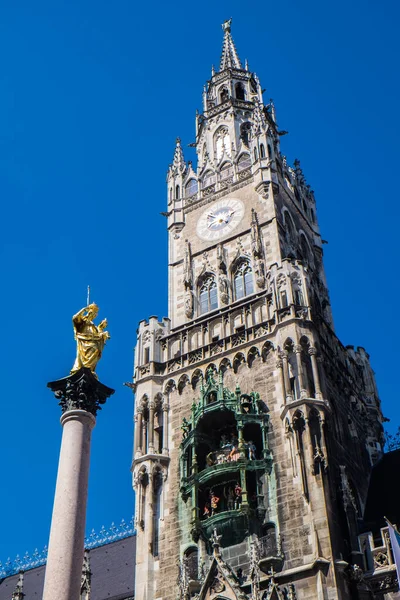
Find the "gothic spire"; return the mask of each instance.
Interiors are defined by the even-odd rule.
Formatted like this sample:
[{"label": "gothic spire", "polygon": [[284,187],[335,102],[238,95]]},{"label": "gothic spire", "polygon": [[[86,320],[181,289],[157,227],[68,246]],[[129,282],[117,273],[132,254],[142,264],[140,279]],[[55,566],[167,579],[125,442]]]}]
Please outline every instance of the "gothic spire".
[{"label": "gothic spire", "polygon": [[23,591],[24,578],[24,574],[21,570],[19,574],[19,579],[17,583],[16,587],[12,595],[12,600],[23,600],[23,599],[25,595]]},{"label": "gothic spire", "polygon": [[172,168],[180,172],[184,171],[186,167],[182,149],[181,145],[181,141],[179,137],[176,140],[176,145],[174,155],[173,163]]},{"label": "gothic spire", "polygon": [[242,66],[233,41],[231,34],[231,25],[232,19],[230,19],[221,24],[224,31],[224,36],[222,53],[220,63],[220,71],[230,68],[242,69]]}]

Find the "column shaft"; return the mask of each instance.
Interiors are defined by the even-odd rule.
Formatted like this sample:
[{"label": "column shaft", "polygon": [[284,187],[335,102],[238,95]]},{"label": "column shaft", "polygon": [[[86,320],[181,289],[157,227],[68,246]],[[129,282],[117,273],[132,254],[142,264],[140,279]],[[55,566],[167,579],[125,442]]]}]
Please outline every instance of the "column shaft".
[{"label": "column shaft", "polygon": [[91,432],[95,424],[95,417],[89,412],[82,410],[71,410],[64,413],[61,419],[63,430],[55,495],[50,536],[44,587],[43,600],[80,600],[81,576],[84,552],[84,544],[90,451]]}]

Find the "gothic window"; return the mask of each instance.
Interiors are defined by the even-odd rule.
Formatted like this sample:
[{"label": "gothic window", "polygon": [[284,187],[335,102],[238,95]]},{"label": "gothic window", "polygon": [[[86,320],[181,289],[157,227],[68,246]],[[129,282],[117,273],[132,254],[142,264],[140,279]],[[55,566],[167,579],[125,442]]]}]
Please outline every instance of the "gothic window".
[{"label": "gothic window", "polygon": [[304,305],[304,301],[302,291],[299,289],[295,289],[294,292],[294,301],[296,305],[302,306]]},{"label": "gothic window", "polygon": [[313,209],[310,209],[310,213],[312,222],[315,223],[315,215]]},{"label": "gothic window", "polygon": [[231,157],[231,152],[230,139],[228,131],[226,127],[222,127],[216,132],[215,139],[215,147],[216,157],[218,161],[221,159],[224,154]]},{"label": "gothic window", "polygon": [[257,161],[258,159],[258,154],[257,147],[255,147],[254,150],[254,160]]},{"label": "gothic window", "polygon": [[251,166],[251,162],[250,155],[245,153],[246,154],[241,154],[238,161],[238,172],[240,172],[250,167]]},{"label": "gothic window", "polygon": [[215,309],[218,308],[217,286],[215,280],[214,276],[209,276],[204,280],[200,289],[199,298],[200,310],[200,314],[203,314]]},{"label": "gothic window", "polygon": [[229,100],[229,93],[227,88],[225,87],[223,87],[220,92],[220,102],[223,103]]},{"label": "gothic window", "polygon": [[268,143],[268,151],[269,157],[272,157],[272,149],[271,144]]},{"label": "gothic window", "polygon": [[169,193],[169,199],[171,203],[173,199],[173,190],[171,187]]},{"label": "gothic window", "polygon": [[178,184],[176,187],[176,196],[175,194],[176,199],[179,199],[180,197],[180,187]]},{"label": "gothic window", "polygon": [[185,190],[185,195],[187,198],[192,196],[196,194],[198,190],[198,184],[196,180],[195,179],[191,179],[186,183]]},{"label": "gothic window", "polygon": [[244,87],[242,83],[237,83],[235,86],[235,94],[237,99],[240,100],[245,100],[245,91]]},{"label": "gothic window", "polygon": [[305,200],[303,200],[302,203],[303,209],[306,214],[307,214],[308,210],[307,212],[307,206]]},{"label": "gothic window", "polygon": [[244,145],[248,146],[249,148],[251,129],[251,124],[248,122],[246,122],[241,125],[240,132],[240,137]]},{"label": "gothic window", "polygon": [[264,144],[260,144],[260,158],[265,158],[265,149]]},{"label": "gothic window", "polygon": [[237,300],[248,295],[253,293],[254,289],[253,279],[253,275],[252,270],[248,262],[243,260],[239,264],[236,268],[234,272],[234,285],[235,299]]},{"label": "gothic window", "polygon": [[300,237],[300,243],[299,258],[303,260],[308,262],[310,259],[310,252],[308,244],[306,238],[304,234],[303,233]]}]

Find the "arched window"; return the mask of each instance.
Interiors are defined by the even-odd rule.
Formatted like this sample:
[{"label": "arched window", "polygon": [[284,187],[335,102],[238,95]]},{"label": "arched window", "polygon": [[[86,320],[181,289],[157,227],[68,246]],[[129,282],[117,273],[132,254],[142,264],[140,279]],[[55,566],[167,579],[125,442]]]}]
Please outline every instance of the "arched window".
[{"label": "arched window", "polygon": [[241,154],[238,161],[238,172],[242,171],[250,167],[251,167],[251,159],[249,154],[245,153],[246,154]]},{"label": "arched window", "polygon": [[254,160],[257,161],[258,159],[258,154],[257,147],[255,147],[254,150]]},{"label": "arched window", "polygon": [[172,202],[173,198],[173,190],[174,189],[170,188],[169,197],[170,202]]},{"label": "arched window", "polygon": [[264,144],[260,144],[260,158],[265,158],[265,149]]},{"label": "arched window", "polygon": [[196,194],[198,190],[198,184],[196,180],[195,179],[191,179],[186,183],[185,190],[185,195],[186,197],[190,197]]},{"label": "arched window", "polygon": [[243,143],[244,144],[248,147],[249,147],[250,138],[251,130],[251,126],[249,122],[246,122],[241,125],[240,132],[240,136]]},{"label": "arched window", "polygon": [[215,309],[218,308],[217,286],[214,277],[210,275],[203,282],[201,286],[199,296],[200,314],[203,314]]},{"label": "arched window", "polygon": [[175,198],[178,199],[180,198],[180,186],[178,185],[176,185],[175,193],[176,192]]},{"label": "arched window", "polygon": [[229,93],[227,88],[225,87],[223,87],[220,92],[220,102],[223,103],[229,100]]},{"label": "arched window", "polygon": [[235,94],[237,99],[241,100],[245,100],[245,91],[244,87],[242,83],[237,83],[235,86]]},{"label": "arched window", "polygon": [[252,270],[248,262],[243,260],[239,264],[236,268],[234,272],[234,283],[235,299],[237,300],[250,294],[254,292],[253,275]]},{"label": "arched window", "polygon": [[315,215],[313,209],[310,209],[310,213],[312,222],[315,223]]}]

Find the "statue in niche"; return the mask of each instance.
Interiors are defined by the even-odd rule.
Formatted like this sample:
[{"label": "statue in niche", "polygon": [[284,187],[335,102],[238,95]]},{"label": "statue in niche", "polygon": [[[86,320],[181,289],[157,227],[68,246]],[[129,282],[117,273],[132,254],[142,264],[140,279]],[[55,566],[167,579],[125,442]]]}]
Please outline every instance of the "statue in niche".
[{"label": "statue in niche", "polygon": [[224,254],[224,250],[221,243],[217,248],[218,277],[219,289],[220,299],[223,304],[227,304],[229,301],[229,285],[228,280],[226,274],[226,264]]},{"label": "statue in niche", "polygon": [[193,308],[194,310],[193,303],[193,294],[192,292],[189,288],[186,292],[185,297],[185,315],[190,319],[193,315]]},{"label": "statue in niche", "polygon": [[229,301],[229,286],[227,278],[225,274],[220,274],[218,279],[219,281],[219,290],[221,302],[226,305]]},{"label": "statue in niche", "polygon": [[107,326],[107,320],[105,319],[97,326],[93,321],[97,316],[99,308],[95,303],[92,303],[83,308],[77,313],[72,318],[74,330],[74,336],[77,343],[77,353],[74,365],[71,370],[71,374],[77,372],[83,367],[88,368],[94,373],[98,362],[100,360],[106,342],[110,337],[109,332],[104,330]]}]

